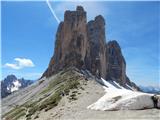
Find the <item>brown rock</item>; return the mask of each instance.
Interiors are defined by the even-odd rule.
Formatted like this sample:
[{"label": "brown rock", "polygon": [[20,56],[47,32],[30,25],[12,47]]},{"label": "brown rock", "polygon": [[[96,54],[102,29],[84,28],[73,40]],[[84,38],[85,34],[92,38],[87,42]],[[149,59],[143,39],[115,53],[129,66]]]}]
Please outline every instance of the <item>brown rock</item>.
[{"label": "brown rock", "polygon": [[47,69],[44,73],[42,77],[46,76],[47,77],[48,77],[56,73],[65,68],[67,68],[73,66],[79,69],[87,69],[94,75],[98,77],[102,77],[107,80],[113,80],[124,86],[127,84],[136,88],[138,88],[134,83],[130,81],[126,74],[126,63],[121,51],[121,49],[119,45],[116,41],[111,41],[107,43],[106,44],[105,29],[105,22],[104,18],[100,15],[96,17],[95,18],[94,20],[90,21],[87,23],[86,13],[83,8],[84,7],[78,6],[76,10],[77,11],[71,11],[67,10],[65,13],[64,17],[64,21],[60,23],[56,34],[56,39],[55,46],[54,55],[51,59],[49,65]]},{"label": "brown rock", "polygon": [[105,42],[106,44],[105,37],[105,23],[104,18],[100,15],[96,17],[94,21],[93,20],[89,22],[88,21],[87,28],[88,44],[88,46],[85,60],[86,68],[91,71],[91,73],[98,76],[102,76],[104,79],[106,75],[106,57],[105,50],[106,52]]},{"label": "brown rock", "polygon": [[[81,6],[78,6],[76,11],[66,11],[64,17],[64,22],[61,22],[58,28],[56,36],[55,51],[54,56],[52,57],[48,68],[43,75],[44,76],[50,76],[55,73],[61,70],[66,67],[73,66],[80,68],[83,64],[84,59],[86,54],[87,39],[86,18],[86,13]],[[54,60],[54,65],[53,63]]]}]

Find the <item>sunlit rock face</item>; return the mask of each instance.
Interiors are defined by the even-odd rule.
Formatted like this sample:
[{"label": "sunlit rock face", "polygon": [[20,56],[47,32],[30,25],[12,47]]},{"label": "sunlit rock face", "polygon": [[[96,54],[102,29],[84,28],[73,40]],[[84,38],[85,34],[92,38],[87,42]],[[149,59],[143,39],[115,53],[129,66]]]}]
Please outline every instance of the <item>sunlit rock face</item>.
[{"label": "sunlit rock face", "polygon": [[66,67],[74,66],[78,68],[81,68],[84,64],[84,59],[86,54],[87,44],[87,24],[86,13],[83,8],[84,7],[78,6],[76,10],[77,11],[66,11],[64,17],[64,21],[60,23],[60,24],[57,31],[56,37],[55,50],[54,55],[51,60],[49,66],[47,70],[44,74],[44,76],[49,76],[58,71],[61,70]]},{"label": "sunlit rock face", "polygon": [[126,74],[126,63],[121,51],[121,49],[119,45],[115,40],[113,41],[106,42],[105,25],[105,21],[103,17],[104,16],[99,15],[95,17],[95,19],[88,22],[87,21],[86,11],[84,10],[82,6],[77,6],[77,8],[75,11],[71,11],[67,10],[64,15],[64,21],[59,24],[58,29],[56,35],[56,40],[55,45],[54,54],[51,59],[49,65],[47,69],[44,73],[42,77],[48,77],[60,71],[65,68],[73,66],[79,69],[85,69],[89,70],[92,74],[100,78],[101,77],[107,80],[113,80],[124,86],[128,83],[128,85],[132,85],[136,88],[136,85],[130,81]]}]

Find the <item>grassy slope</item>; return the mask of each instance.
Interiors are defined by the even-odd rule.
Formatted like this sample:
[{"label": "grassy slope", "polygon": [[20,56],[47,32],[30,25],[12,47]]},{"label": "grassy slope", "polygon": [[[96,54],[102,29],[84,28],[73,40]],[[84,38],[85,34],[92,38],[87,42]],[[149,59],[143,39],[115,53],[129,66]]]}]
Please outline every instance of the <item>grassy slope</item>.
[{"label": "grassy slope", "polygon": [[[59,102],[64,95],[69,95],[70,90],[72,89],[76,89],[80,88],[80,80],[83,79],[82,75],[81,75],[77,73],[73,70],[69,69],[70,70],[61,71],[63,72],[58,73],[54,79],[50,81],[48,86],[39,94],[35,96],[35,99],[33,99],[20,106],[18,106],[13,109],[7,113],[2,117],[4,117],[10,120],[16,120],[22,117],[22,116],[26,116],[27,120],[31,119],[34,114],[38,111],[44,110],[47,111],[58,105]],[[76,100],[76,93],[72,93],[72,95],[68,98],[71,100]],[[40,81],[40,84],[43,84],[43,81]],[[38,98],[40,99],[37,99]]]}]

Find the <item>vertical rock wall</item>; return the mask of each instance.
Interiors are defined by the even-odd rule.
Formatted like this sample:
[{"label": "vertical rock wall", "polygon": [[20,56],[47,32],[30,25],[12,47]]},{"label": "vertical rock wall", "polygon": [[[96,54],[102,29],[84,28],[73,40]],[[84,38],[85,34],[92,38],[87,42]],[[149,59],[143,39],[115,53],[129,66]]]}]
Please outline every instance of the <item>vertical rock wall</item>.
[{"label": "vertical rock wall", "polygon": [[105,32],[105,22],[104,18],[100,15],[96,17],[95,20],[88,22],[87,27],[88,44],[88,47],[86,56],[85,60],[86,66],[86,68],[92,72],[92,74],[105,78],[106,74],[106,56],[105,52],[106,50],[105,43],[106,45]]},{"label": "vertical rock wall", "polygon": [[73,66],[78,68],[79,69],[85,69],[89,70],[92,74],[98,77],[102,77],[107,80],[113,80],[124,86],[127,84],[129,85],[133,84],[126,75],[126,63],[121,51],[121,49],[119,45],[116,41],[111,41],[107,43],[106,44],[105,27],[105,22],[104,18],[100,15],[96,17],[92,20],[87,23],[87,20],[86,13],[83,8],[84,7],[78,6],[76,10],[77,11],[66,11],[64,17],[64,21],[60,23],[56,34],[56,38],[54,54],[50,61],[49,65],[47,69],[44,73],[42,77],[46,76],[47,77],[48,77],[67,67]]}]

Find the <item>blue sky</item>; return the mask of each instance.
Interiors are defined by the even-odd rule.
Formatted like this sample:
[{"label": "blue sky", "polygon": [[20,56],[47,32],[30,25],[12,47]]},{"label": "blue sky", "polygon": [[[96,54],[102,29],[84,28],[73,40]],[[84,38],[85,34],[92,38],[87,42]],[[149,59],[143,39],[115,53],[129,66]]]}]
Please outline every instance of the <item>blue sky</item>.
[{"label": "blue sky", "polygon": [[[121,46],[123,54],[126,60],[127,66],[127,74],[131,80],[138,84],[157,86],[160,84],[159,77],[160,70],[159,67],[159,43],[160,11],[158,7],[160,7],[160,2],[51,2],[51,5],[59,20],[63,21],[63,14],[66,9],[75,10],[76,5],[80,4],[84,6],[84,7],[87,12],[88,20],[94,19],[95,15],[102,14],[106,21],[106,35],[107,41],[112,40],[117,40]],[[57,30],[58,24],[56,20],[45,2],[2,2],[1,6],[2,8],[2,19],[1,17],[2,23],[2,78],[6,77],[9,74],[14,74],[18,77],[23,77],[29,79],[36,79],[44,72],[48,65],[50,59],[53,54],[54,50],[55,35]]]}]

